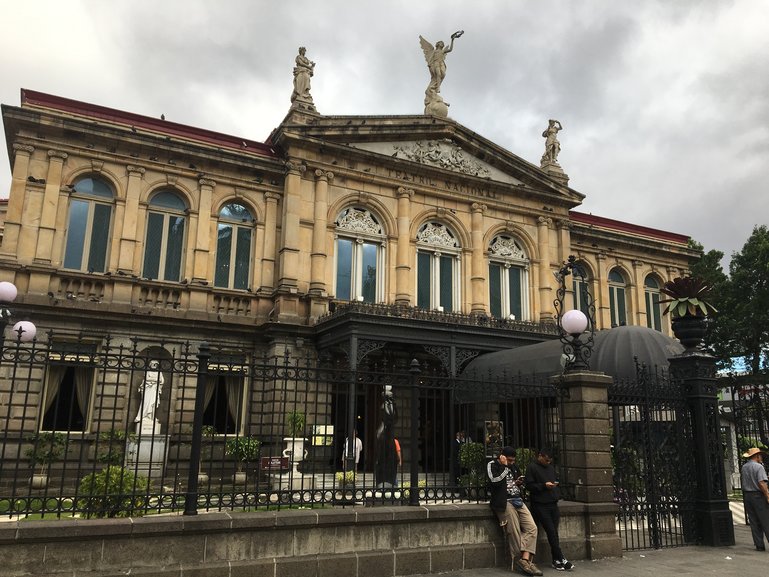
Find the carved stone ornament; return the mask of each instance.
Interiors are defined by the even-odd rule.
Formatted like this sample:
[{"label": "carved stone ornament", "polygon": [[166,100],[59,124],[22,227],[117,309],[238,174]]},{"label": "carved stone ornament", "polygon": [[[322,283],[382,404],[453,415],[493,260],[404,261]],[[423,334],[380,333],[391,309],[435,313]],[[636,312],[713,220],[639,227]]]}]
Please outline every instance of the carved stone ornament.
[{"label": "carved stone ornament", "polygon": [[476,160],[465,157],[464,151],[457,145],[450,141],[418,141],[408,146],[392,145],[395,152],[393,156],[416,162],[454,171],[473,176],[490,177],[490,171]]},{"label": "carved stone ornament", "polygon": [[496,236],[493,240],[490,246],[490,250],[491,254],[497,257],[514,259],[523,261],[527,260],[527,255],[515,239],[505,236]]},{"label": "carved stone ornament", "polygon": [[15,143],[13,145],[13,150],[18,153],[19,152],[23,152],[27,153],[31,155],[34,151],[35,150],[33,146]]},{"label": "carved stone ornament", "polygon": [[452,248],[458,248],[459,246],[455,238],[449,231],[446,226],[440,223],[430,222],[422,226],[417,235],[417,241],[434,246],[438,246]]},{"label": "carved stone ornament", "polygon": [[383,232],[381,226],[371,214],[370,211],[359,208],[348,208],[340,214],[336,222],[338,229],[350,232],[363,233],[382,236]]}]

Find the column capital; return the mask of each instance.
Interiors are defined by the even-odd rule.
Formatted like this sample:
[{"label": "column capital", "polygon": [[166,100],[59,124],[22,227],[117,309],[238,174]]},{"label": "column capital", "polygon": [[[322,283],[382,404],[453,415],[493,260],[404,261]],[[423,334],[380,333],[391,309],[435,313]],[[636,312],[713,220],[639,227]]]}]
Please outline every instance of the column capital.
[{"label": "column capital", "polygon": [[283,163],[287,174],[302,175],[307,169],[306,165],[299,162],[295,160],[288,160]]},{"label": "column capital", "polygon": [[142,167],[133,165],[126,165],[126,171],[128,176],[136,176],[143,177],[146,171],[146,169]]},{"label": "column capital", "polygon": [[398,187],[397,191],[397,195],[399,198],[404,197],[412,198],[413,197],[415,193],[414,189],[410,188],[402,187]]},{"label": "column capital", "polygon": [[472,203],[471,207],[471,211],[475,213],[482,213],[486,211],[488,207],[484,204],[480,203]]},{"label": "column capital", "polygon": [[273,201],[277,202],[281,197],[282,196],[277,193],[273,192],[264,192],[264,197],[266,201]]},{"label": "column capital", "polygon": [[315,169],[314,173],[317,179],[323,181],[331,181],[334,177],[334,173],[330,171],[325,171],[321,169]]},{"label": "column capital", "polygon": [[206,187],[215,188],[217,183],[213,180],[201,178],[197,181],[201,187]]},{"label": "column capital", "polygon": [[537,222],[539,226],[549,226],[553,223],[553,219],[549,217],[540,216],[537,218]]},{"label": "column capital", "polygon": [[632,262],[633,267],[638,268],[644,266],[644,262],[640,260],[636,259],[635,258]]},{"label": "column capital", "polygon": [[556,226],[560,229],[572,230],[574,225],[573,224],[570,220],[566,219],[557,219],[556,222]]},{"label": "column capital", "polygon": [[30,155],[34,152],[35,148],[33,146],[24,144],[14,143],[13,148],[14,152],[19,153],[19,152],[24,153],[30,154]]},{"label": "column capital", "polygon": [[602,260],[606,260],[607,256],[606,253],[602,252],[598,252],[596,255],[597,260],[602,261]]},{"label": "column capital", "polygon": [[49,159],[57,158],[58,159],[65,160],[68,156],[69,155],[65,152],[56,150],[48,150],[47,153]]}]

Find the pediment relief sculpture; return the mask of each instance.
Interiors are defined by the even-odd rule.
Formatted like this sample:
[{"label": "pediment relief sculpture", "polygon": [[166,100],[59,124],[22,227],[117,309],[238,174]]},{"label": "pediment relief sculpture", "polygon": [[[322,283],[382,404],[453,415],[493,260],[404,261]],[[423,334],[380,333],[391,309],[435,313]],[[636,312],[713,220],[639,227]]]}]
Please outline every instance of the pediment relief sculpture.
[{"label": "pediment relief sculpture", "polygon": [[394,156],[412,161],[455,171],[474,176],[485,177],[491,177],[491,171],[476,160],[465,155],[464,151],[457,145],[451,142],[429,141],[418,141],[404,145],[393,145]]}]

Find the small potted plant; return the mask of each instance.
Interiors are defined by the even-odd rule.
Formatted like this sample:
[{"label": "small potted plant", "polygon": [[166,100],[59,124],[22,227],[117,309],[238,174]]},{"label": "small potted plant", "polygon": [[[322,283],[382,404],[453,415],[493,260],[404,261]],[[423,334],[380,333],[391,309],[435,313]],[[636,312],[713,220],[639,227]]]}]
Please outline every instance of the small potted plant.
[{"label": "small potted plant", "polygon": [[289,411],[286,415],[286,425],[288,436],[283,439],[286,443],[286,448],[283,452],[284,456],[288,456],[292,462],[302,461],[305,456],[304,444],[305,442],[304,433],[306,421],[306,417],[305,413],[295,410]]},{"label": "small potted plant", "polygon": [[678,277],[665,283],[659,291],[670,298],[659,301],[662,303],[669,303],[663,314],[670,314],[673,332],[676,336],[687,349],[693,348],[700,344],[707,331],[706,317],[718,311],[707,299],[711,289],[701,278],[687,277]]},{"label": "small potted plant", "polygon": [[209,480],[209,475],[204,470],[204,466],[207,461],[211,459],[213,448],[213,440],[216,433],[216,427],[209,425],[204,425],[202,428],[202,438],[201,451],[199,463],[198,484],[206,484]]},{"label": "small potted plant", "polygon": [[244,436],[242,437],[235,437],[227,440],[225,447],[225,454],[234,458],[237,462],[237,471],[234,477],[235,484],[244,484],[246,479],[246,474],[243,470],[245,466],[249,463],[257,461],[260,455],[261,443],[257,438],[250,436]]},{"label": "small potted plant", "polygon": [[27,439],[32,442],[32,446],[25,451],[25,455],[31,459],[31,465],[33,468],[38,465],[40,466],[39,473],[33,473],[31,480],[31,488],[36,489],[42,489],[46,487],[48,483],[48,468],[50,464],[61,459],[63,455],[66,443],[64,434],[55,432],[42,432]]}]

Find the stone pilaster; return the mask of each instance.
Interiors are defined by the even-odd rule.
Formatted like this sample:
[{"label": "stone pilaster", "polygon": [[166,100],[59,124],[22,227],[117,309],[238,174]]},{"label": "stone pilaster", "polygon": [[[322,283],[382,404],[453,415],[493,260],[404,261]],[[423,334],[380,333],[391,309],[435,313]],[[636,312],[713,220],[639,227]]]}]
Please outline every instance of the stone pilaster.
[{"label": "stone pilaster", "polygon": [[286,161],[287,175],[285,179],[283,205],[283,213],[281,233],[281,241],[279,251],[279,270],[278,291],[296,294],[299,274],[300,228],[301,180],[306,167],[296,161]]},{"label": "stone pilaster", "polygon": [[410,213],[410,202],[415,190],[409,188],[399,187],[397,193],[398,198],[397,221],[398,228],[397,235],[396,278],[396,293],[395,304],[406,306],[412,304],[412,298],[413,294],[409,280],[410,278],[411,266],[409,258],[410,250],[410,238],[409,234],[411,222]]},{"label": "stone pilaster", "polygon": [[612,378],[602,373],[586,371],[567,373],[561,377],[556,377],[558,386],[566,393],[561,397],[562,409],[563,460],[561,472],[565,490],[573,490],[573,501],[584,503],[585,529],[585,550],[587,558],[596,558],[622,555],[622,544],[615,525],[617,506],[613,501],[613,483],[610,447],[610,425],[608,401],[608,388],[612,382]]},{"label": "stone pilaster", "polygon": [[471,265],[471,314],[486,315],[487,294],[486,287],[486,276],[484,256],[483,235],[484,230],[483,215],[487,208],[485,204],[473,203],[471,207],[471,238],[472,242]]},{"label": "stone pilaster", "polygon": [[12,148],[14,153],[12,177],[5,223],[2,246],[0,246],[0,254],[15,257],[17,252],[22,216],[25,200],[25,191],[29,169],[30,157],[35,150],[33,146],[14,143]]},{"label": "stone pilaster", "polygon": [[310,293],[314,295],[327,296],[327,288],[325,280],[327,254],[326,253],[326,243],[328,200],[328,186],[329,180],[333,179],[334,173],[316,169],[315,197],[313,230],[312,243]]},{"label": "stone pilaster", "polygon": [[571,252],[571,244],[570,235],[573,224],[568,219],[558,219],[556,222],[558,233],[558,262],[566,262]]},{"label": "stone pilaster", "polygon": [[128,274],[134,272],[136,253],[137,233],[139,214],[139,203],[141,191],[141,182],[146,170],[142,167],[127,165],[126,170],[128,181],[126,190],[125,207],[122,223],[122,229],[119,242],[118,270]]},{"label": "stone pilaster", "polygon": [[262,260],[261,273],[261,281],[254,286],[260,286],[260,291],[271,291],[274,287],[274,275],[276,256],[277,216],[277,205],[280,195],[272,192],[267,192],[264,194],[265,204],[265,216]]},{"label": "stone pilaster", "polygon": [[597,329],[611,328],[611,317],[608,281],[608,267],[607,258],[605,253],[599,253],[596,255],[597,263],[597,269],[595,272],[595,278],[592,284],[591,288],[597,287],[595,293],[596,297],[595,301],[596,305],[596,317]]},{"label": "stone pilaster", "polygon": [[635,259],[632,261],[633,271],[633,276],[630,289],[631,299],[631,309],[635,318],[631,323],[640,326],[646,326],[646,317],[647,317],[645,305],[644,284],[643,272],[644,270],[644,263],[639,260]]},{"label": "stone pilaster", "polygon": [[212,238],[211,221],[211,212],[213,191],[216,186],[216,182],[208,179],[199,179],[199,209],[197,219],[193,265],[192,280],[203,281],[207,279],[208,273],[210,246],[210,239]]},{"label": "stone pilaster", "polygon": [[539,256],[539,302],[540,300],[539,320],[543,322],[552,321],[554,317],[553,304],[553,292],[551,283],[552,277],[550,263],[550,226],[552,223],[552,218],[539,216],[537,222],[537,236]]},{"label": "stone pilaster", "polygon": [[39,226],[35,252],[35,262],[50,264],[52,259],[53,239],[56,227],[56,218],[58,207],[59,196],[61,192],[63,164],[67,157],[67,153],[49,149],[48,154],[49,162]]}]

